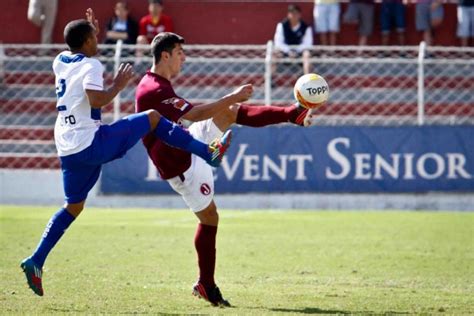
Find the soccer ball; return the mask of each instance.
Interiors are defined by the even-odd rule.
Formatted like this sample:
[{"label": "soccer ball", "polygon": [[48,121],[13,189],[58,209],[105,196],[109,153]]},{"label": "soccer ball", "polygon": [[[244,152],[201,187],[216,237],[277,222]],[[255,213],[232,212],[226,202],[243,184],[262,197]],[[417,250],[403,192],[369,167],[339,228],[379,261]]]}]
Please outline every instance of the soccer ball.
[{"label": "soccer ball", "polygon": [[294,87],[294,96],[297,101],[304,107],[309,109],[313,109],[321,105],[328,100],[329,96],[329,88],[327,83],[324,78],[319,75],[315,74],[307,74],[300,77],[297,81]]}]

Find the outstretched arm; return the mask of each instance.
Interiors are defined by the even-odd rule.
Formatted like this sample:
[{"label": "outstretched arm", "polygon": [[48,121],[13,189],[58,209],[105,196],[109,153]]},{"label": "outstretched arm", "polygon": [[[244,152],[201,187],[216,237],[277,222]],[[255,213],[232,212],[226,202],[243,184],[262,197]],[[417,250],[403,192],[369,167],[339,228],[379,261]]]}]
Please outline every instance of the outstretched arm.
[{"label": "outstretched arm", "polygon": [[134,73],[131,65],[122,63],[119,67],[118,71],[114,79],[111,87],[105,90],[85,90],[89,100],[89,104],[94,108],[100,108],[110,103],[120,91],[124,89],[128,82],[134,75]]},{"label": "outstretched arm", "polygon": [[215,102],[194,107],[182,117],[183,119],[195,122],[205,120],[211,118],[223,110],[226,109],[233,104],[246,101],[250,98],[253,92],[253,87],[251,84],[247,84],[240,87],[231,93],[225,96],[219,100]]}]

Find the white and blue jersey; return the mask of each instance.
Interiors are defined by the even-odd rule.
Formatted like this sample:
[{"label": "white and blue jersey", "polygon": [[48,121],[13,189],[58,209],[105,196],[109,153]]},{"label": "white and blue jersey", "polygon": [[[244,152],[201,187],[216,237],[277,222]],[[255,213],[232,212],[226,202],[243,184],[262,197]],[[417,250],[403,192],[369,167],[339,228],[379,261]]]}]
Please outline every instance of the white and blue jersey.
[{"label": "white and blue jersey", "polygon": [[103,77],[104,67],[97,59],[89,58],[81,54],[73,54],[68,51],[64,51],[57,56],[53,63],[53,68],[55,75],[55,80],[57,99],[57,106],[58,114],[54,131],[56,145],[59,156],[66,156],[77,153],[90,146],[101,123],[101,113],[100,109],[95,109],[90,106],[85,90],[103,90]]},{"label": "white and blue jersey", "polygon": [[110,125],[101,125],[101,110],[92,108],[87,97],[86,90],[104,90],[103,83],[103,77],[104,67],[97,59],[89,58],[81,54],[72,54],[68,50],[58,55],[54,61],[53,68],[55,74],[58,115],[55,126],[55,141],[61,165],[65,195],[67,203],[78,203],[85,200],[88,194],[99,178],[102,164],[121,157],[143,137],[150,131],[150,123],[146,113],[140,113],[126,117]]}]

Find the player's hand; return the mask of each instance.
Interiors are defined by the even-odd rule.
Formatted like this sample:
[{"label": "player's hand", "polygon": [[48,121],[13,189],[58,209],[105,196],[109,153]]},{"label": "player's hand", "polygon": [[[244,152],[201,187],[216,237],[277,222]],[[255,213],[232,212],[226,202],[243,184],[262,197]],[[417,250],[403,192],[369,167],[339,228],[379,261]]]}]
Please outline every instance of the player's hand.
[{"label": "player's hand", "polygon": [[132,67],[129,63],[123,64],[125,63],[121,63],[114,79],[114,85],[121,90],[126,86],[130,79],[134,76],[134,72]]},{"label": "player's hand", "polygon": [[241,86],[231,93],[232,97],[236,98],[235,99],[234,103],[243,102],[247,101],[252,95],[253,93],[253,85],[251,84],[247,84],[242,86]]},{"label": "player's hand", "polygon": [[95,29],[96,36],[98,34],[100,29],[99,30],[99,25],[98,20],[97,20],[93,11],[91,8],[88,8],[86,11],[86,18],[90,23],[94,25]]}]

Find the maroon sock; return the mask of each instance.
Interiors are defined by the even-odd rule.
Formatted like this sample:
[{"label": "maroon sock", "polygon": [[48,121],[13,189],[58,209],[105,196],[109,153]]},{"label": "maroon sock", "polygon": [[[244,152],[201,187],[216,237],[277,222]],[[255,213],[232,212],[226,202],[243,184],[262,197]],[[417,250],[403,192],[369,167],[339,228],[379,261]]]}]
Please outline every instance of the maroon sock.
[{"label": "maroon sock", "polygon": [[236,123],[242,125],[255,127],[259,127],[286,122],[295,122],[298,115],[297,107],[294,105],[288,107],[268,106],[262,106],[240,105],[237,115]]},{"label": "maroon sock", "polygon": [[197,252],[199,269],[200,274],[199,277],[199,282],[203,284],[206,288],[215,287],[214,275],[216,258],[216,241],[217,227],[203,224],[199,224],[195,236],[195,247]]}]

